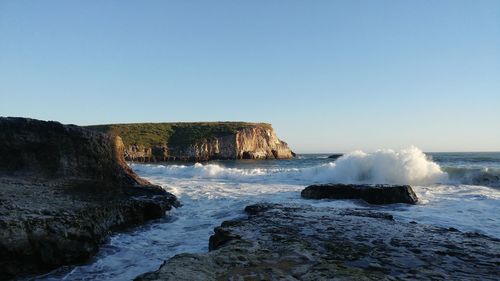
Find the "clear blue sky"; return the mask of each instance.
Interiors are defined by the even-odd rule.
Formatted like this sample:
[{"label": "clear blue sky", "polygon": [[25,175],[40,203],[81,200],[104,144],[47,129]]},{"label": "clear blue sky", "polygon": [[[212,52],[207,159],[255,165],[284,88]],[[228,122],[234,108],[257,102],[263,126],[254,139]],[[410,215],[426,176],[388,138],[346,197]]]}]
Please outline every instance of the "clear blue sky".
[{"label": "clear blue sky", "polygon": [[280,136],[299,152],[343,152],[355,149],[400,148],[413,144],[427,151],[482,151],[500,150],[500,1],[471,0],[359,1],[180,1],[43,1],[1,0],[0,5],[0,116],[21,116],[79,124],[138,122],[228,120],[271,122]]}]

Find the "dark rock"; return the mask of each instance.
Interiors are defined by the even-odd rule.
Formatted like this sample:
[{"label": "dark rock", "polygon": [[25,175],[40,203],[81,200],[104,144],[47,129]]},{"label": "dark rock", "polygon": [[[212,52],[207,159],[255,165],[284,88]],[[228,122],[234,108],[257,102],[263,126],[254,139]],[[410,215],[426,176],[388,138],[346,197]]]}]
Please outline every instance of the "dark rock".
[{"label": "dark rock", "polygon": [[485,236],[476,236],[472,237],[461,232],[451,232],[446,229],[420,224],[401,223],[386,219],[386,213],[357,209],[318,208],[309,206],[291,205],[273,205],[270,209],[257,213],[238,223],[225,223],[215,231],[223,237],[238,237],[238,239],[224,239],[229,242],[220,244],[207,253],[197,254],[180,254],[166,261],[157,271],[142,275],[135,280],[173,280],[177,281],[218,280],[497,280],[500,273],[499,264],[500,240]]},{"label": "dark rock", "polygon": [[175,196],[137,176],[126,164],[123,158],[123,146],[121,139],[74,126],[23,118],[0,118],[0,279],[7,279],[24,274],[48,271],[62,265],[83,262],[96,252],[110,231],[132,226],[148,220],[163,217],[166,211],[179,204]]},{"label": "dark rock", "polygon": [[373,185],[339,184],[325,184],[321,185],[311,185],[302,190],[301,195],[303,198],[314,199],[361,199],[371,204],[387,204],[400,203],[415,204],[419,201],[417,197],[410,185]]},{"label": "dark rock", "polygon": [[262,204],[257,204],[246,206],[244,210],[248,215],[255,215],[259,213],[273,208],[275,204],[261,203]]},{"label": "dark rock", "polygon": [[327,157],[330,159],[335,159],[339,158],[343,156],[343,154],[333,154]]},{"label": "dark rock", "polygon": [[[231,233],[220,227],[216,228],[215,228],[214,232],[215,232],[209,239],[209,251],[215,250],[231,241],[242,238],[238,235],[235,235]],[[226,226],[230,225],[234,225],[235,224],[231,224],[225,223]]]}]

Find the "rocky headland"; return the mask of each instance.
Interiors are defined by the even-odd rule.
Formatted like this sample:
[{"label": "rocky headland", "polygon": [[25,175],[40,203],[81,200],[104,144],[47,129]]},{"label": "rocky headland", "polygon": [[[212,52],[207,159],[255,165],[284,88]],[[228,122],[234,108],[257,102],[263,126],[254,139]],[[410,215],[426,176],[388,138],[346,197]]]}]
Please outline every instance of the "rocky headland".
[{"label": "rocky headland", "polygon": [[200,161],[234,159],[288,159],[296,156],[284,141],[279,139],[270,124],[262,123],[228,122],[196,122],[194,123],[154,123],[120,124],[87,126],[87,128],[121,137],[125,145],[125,157],[126,161],[149,162],[174,161]]},{"label": "rocky headland", "polygon": [[61,265],[83,262],[96,252],[99,246],[111,231],[135,225],[151,219],[164,217],[166,211],[179,204],[175,196],[137,176],[126,164],[124,158],[124,146],[120,138],[104,134],[74,126],[23,118],[0,118],[0,279],[7,279],[26,274],[48,271]]},{"label": "rocky headland", "polygon": [[157,271],[140,276],[136,280],[144,281],[161,280],[307,280],[313,281],[320,280],[497,280],[500,275],[500,240],[475,233],[465,233],[452,228],[442,228],[414,223],[396,222],[391,214],[363,209],[341,209],[293,205],[258,204],[249,206],[245,209],[248,215],[246,219],[223,222],[209,241],[210,252],[199,254],[180,254],[166,261]]}]

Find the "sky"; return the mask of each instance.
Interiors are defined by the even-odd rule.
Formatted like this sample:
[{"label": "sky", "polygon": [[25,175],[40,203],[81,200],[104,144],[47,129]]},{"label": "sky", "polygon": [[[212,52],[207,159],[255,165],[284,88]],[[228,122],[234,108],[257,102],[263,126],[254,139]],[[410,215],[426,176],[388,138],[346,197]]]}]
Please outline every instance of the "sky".
[{"label": "sky", "polygon": [[370,0],[320,1],[229,0],[225,1],[164,0],[160,1],[90,1],[46,1],[0,0],[0,116],[21,116],[81,125],[112,123],[184,121],[247,121],[272,123],[278,135],[299,153],[324,152],[372,151],[381,148],[399,149],[413,145],[425,151],[500,151],[500,1],[469,0],[374,1]]}]

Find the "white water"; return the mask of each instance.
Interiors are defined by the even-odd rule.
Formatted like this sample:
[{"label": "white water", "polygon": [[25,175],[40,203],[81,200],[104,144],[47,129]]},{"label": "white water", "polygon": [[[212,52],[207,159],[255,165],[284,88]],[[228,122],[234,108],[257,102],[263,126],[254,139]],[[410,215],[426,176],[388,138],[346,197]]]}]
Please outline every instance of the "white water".
[{"label": "white water", "polygon": [[[373,153],[353,152],[332,162],[318,156],[288,161],[252,162],[237,162],[231,161],[212,164],[176,165],[148,165],[132,164],[133,169],[141,176],[177,195],[184,206],[172,211],[167,219],[158,221],[130,232],[114,235],[91,263],[66,270],[60,270],[40,279],[51,280],[130,280],[142,273],[154,270],[167,258],[182,252],[206,252],[208,247],[208,238],[222,221],[244,216],[243,209],[246,205],[259,202],[295,203],[344,208],[368,208],[390,212],[398,221],[408,221],[456,228],[463,231],[475,231],[500,238],[500,192],[490,187],[455,184],[437,163],[430,161],[417,147],[399,151],[381,150]],[[375,206],[352,200],[305,200],[300,198],[300,192],[306,185],[319,182],[368,183],[383,183],[412,184],[422,203],[415,206],[400,204],[384,206]]]},{"label": "white water", "polygon": [[344,156],[335,161],[312,167],[298,168],[274,168],[270,169],[254,168],[250,169],[228,168],[215,164],[175,165],[164,166],[160,165],[143,167],[134,165],[139,172],[143,171],[149,175],[154,174],[185,178],[208,179],[217,179],[248,182],[270,181],[275,182],[299,182],[307,184],[318,182],[357,183],[378,183],[424,185],[448,181],[448,175],[442,171],[439,165],[427,159],[424,153],[415,147],[399,151],[389,150],[379,150],[370,154],[360,151],[355,151]]}]

